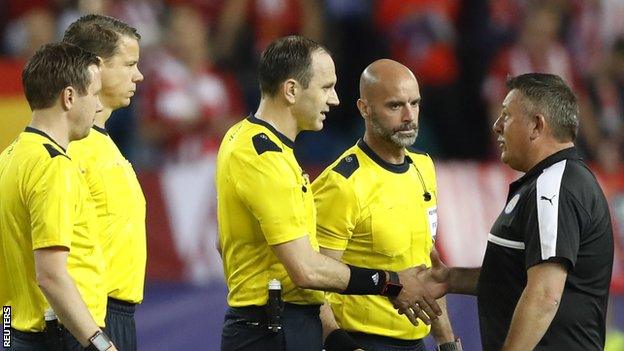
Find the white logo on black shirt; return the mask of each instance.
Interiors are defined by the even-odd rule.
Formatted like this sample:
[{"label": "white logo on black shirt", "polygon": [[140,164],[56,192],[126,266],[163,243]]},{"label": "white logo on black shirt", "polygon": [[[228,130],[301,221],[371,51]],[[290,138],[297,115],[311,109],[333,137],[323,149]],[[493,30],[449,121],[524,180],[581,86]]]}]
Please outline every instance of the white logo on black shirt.
[{"label": "white logo on black shirt", "polygon": [[506,214],[510,214],[513,210],[518,202],[520,195],[521,194],[516,194],[508,203],[505,208],[504,211]]}]

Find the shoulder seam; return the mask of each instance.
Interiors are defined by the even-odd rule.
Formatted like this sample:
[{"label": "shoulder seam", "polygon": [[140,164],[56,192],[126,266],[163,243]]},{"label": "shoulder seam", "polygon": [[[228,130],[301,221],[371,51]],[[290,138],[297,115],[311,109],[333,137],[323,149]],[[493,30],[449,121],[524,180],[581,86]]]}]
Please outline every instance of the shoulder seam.
[{"label": "shoulder seam", "polygon": [[578,199],[574,193],[565,187],[562,187],[562,190],[569,194],[571,199],[573,199],[579,206],[583,211],[588,218],[591,219],[592,219],[591,214],[585,207],[582,202]]}]

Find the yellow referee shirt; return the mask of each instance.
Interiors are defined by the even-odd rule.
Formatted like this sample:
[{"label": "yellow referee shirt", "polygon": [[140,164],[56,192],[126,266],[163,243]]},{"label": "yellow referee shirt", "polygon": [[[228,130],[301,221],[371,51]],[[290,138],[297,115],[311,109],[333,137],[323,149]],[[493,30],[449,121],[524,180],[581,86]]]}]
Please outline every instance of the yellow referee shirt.
[{"label": "yellow referee shirt", "polygon": [[73,278],[84,301],[98,325],[103,326],[106,306],[106,295],[102,294],[101,277],[104,267],[95,220],[94,206],[89,197],[86,184],[77,167],[66,154],[64,149],[41,131],[28,127],[0,156],[0,304],[12,306],[12,328],[27,332],[41,332],[44,328],[44,310],[49,306],[36,282],[33,250],[49,247],[60,246],[69,248],[68,271]]},{"label": "yellow referee shirt", "polygon": [[216,177],[219,232],[225,276],[228,288],[228,305],[235,307],[267,304],[267,285],[270,279],[279,279],[282,285],[282,294],[284,301],[304,305],[323,304],[323,292],[297,288],[290,279],[283,265],[274,254],[270,246],[307,236],[313,248],[319,251],[315,233],[316,229],[314,201],[308,178],[296,161],[293,151],[294,143],[267,123],[254,117],[249,117],[230,128],[223,140],[218,153]]},{"label": "yellow referee shirt", "polygon": [[[429,255],[432,248],[437,222],[435,170],[431,158],[427,155],[408,152],[403,165],[394,165],[386,162],[373,152],[361,139],[357,144],[349,149],[317,178],[312,185],[317,211],[317,233],[320,246],[325,248],[344,251],[343,262],[356,266],[396,271],[423,264],[431,265]],[[405,316],[398,314],[387,297],[371,295],[365,296],[326,294],[338,322],[344,330],[380,335],[399,339],[412,340],[423,338],[429,333],[430,327],[422,323],[414,327]]]},{"label": "yellow referee shirt", "polygon": [[102,228],[102,244],[106,265],[104,280],[106,292],[110,297],[132,303],[141,303],[143,296],[146,261],[145,198],[131,164],[126,160],[105,130],[95,126],[87,138],[69,143],[68,153],[84,173],[92,197],[95,201],[98,225]]}]

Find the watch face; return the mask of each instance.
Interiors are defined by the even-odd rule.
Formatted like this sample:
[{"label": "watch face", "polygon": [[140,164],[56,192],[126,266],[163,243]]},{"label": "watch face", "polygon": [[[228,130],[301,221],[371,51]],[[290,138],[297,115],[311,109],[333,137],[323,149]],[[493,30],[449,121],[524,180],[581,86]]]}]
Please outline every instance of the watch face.
[{"label": "watch face", "polygon": [[109,338],[104,334],[100,333],[93,338],[91,339],[91,343],[96,347],[98,351],[103,351],[107,350],[111,347],[111,343]]},{"label": "watch face", "polygon": [[398,296],[403,287],[402,285],[398,285],[390,283],[387,286],[386,291],[386,295],[389,296],[394,297]]}]

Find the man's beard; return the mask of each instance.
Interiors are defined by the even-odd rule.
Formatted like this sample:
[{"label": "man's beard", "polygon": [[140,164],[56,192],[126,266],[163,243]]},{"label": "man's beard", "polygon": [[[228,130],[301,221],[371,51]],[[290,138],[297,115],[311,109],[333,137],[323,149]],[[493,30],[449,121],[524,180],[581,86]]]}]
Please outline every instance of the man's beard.
[{"label": "man's beard", "polygon": [[[400,127],[394,130],[390,131],[384,128],[379,122],[377,116],[372,116],[371,121],[371,125],[375,134],[399,147],[406,147],[410,146],[414,144],[418,135],[418,125],[414,123],[410,123],[404,124]],[[415,132],[413,136],[408,136],[400,134],[399,131],[411,130],[412,128]]]}]

